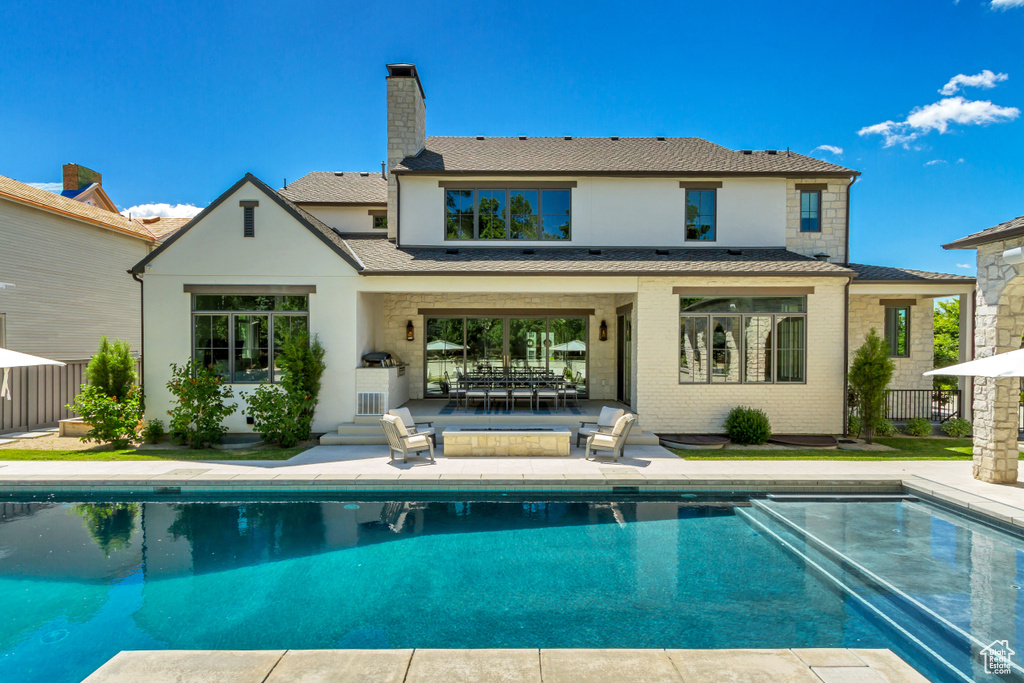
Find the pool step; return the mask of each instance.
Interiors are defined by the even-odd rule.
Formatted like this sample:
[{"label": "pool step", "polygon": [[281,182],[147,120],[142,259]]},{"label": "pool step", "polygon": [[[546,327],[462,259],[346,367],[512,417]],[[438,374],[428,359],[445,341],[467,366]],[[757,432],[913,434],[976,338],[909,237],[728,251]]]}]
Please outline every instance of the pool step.
[{"label": "pool step", "polygon": [[[378,421],[371,424],[359,423],[344,423],[338,426],[337,434],[327,433],[320,438],[320,445],[384,445],[388,442]],[[634,428],[627,439],[627,445],[658,445],[659,441],[657,435]],[[439,434],[438,439],[439,443],[443,443],[442,433],[445,428],[459,426],[479,426],[481,423],[468,423],[460,419],[448,421],[433,420],[434,428]],[[572,433],[571,442],[575,446],[575,434],[579,425],[578,421],[568,425],[564,417],[558,422],[549,422],[539,423],[535,421],[529,424],[551,424],[568,427]],[[490,423],[489,426],[499,426]],[[510,424],[511,428],[516,424]]]},{"label": "pool step", "polygon": [[889,494],[885,493],[871,494],[855,493],[851,494],[845,493],[810,493],[806,494],[770,493],[766,497],[770,500],[778,502],[896,502],[901,501],[916,502],[918,498],[909,494]]}]

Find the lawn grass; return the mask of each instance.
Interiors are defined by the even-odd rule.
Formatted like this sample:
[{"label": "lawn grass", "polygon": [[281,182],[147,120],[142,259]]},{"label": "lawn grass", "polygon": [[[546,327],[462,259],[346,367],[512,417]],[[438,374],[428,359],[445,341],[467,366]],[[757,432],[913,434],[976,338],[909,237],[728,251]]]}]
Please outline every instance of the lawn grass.
[{"label": "lawn grass", "polygon": [[304,447],[282,448],[266,447],[228,450],[212,449],[148,449],[140,450],[133,448],[121,449],[99,448],[94,449],[78,450],[0,449],[0,461],[15,460],[43,461],[47,460],[62,461],[160,461],[169,460],[192,461],[254,460],[286,460],[308,449]]},{"label": "lawn grass", "polygon": [[698,450],[668,449],[686,460],[826,460],[849,461],[907,461],[930,460],[972,460],[972,441],[968,439],[906,437],[902,438],[875,438],[877,443],[897,449],[893,451],[857,451],[814,449],[758,450]]}]

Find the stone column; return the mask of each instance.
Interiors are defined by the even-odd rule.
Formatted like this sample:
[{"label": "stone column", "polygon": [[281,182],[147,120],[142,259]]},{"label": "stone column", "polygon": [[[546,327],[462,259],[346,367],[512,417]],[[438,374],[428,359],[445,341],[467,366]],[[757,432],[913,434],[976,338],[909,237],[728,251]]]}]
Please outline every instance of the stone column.
[{"label": "stone column", "polygon": [[[975,358],[982,358],[1021,348],[1021,336],[1024,329],[1024,278],[1020,277],[1019,266],[1008,265],[1002,258],[1003,250],[1021,245],[1024,239],[1018,238],[1010,241],[981,245],[978,249],[978,275],[976,295],[975,336]],[[974,446],[973,474],[976,479],[993,483],[1009,484],[1017,481],[1018,460],[1019,378],[990,378],[976,377],[974,381],[973,412]]]}]

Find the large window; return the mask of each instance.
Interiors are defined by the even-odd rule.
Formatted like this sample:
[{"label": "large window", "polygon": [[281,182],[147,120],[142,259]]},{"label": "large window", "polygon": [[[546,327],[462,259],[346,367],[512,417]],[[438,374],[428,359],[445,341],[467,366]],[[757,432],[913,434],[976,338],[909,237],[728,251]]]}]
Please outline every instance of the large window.
[{"label": "large window", "polygon": [[545,189],[541,188],[447,189],[445,190],[445,240],[569,240],[571,231],[571,190],[567,188]]},{"label": "large window", "polygon": [[885,338],[890,350],[890,357],[910,357],[910,307],[887,306],[885,310]]},{"label": "large window", "polygon": [[821,232],[820,217],[820,209],[821,195],[820,191],[800,191],[801,213],[800,232]]},{"label": "large window", "polygon": [[197,365],[205,366],[230,383],[276,382],[282,380],[282,371],[276,365],[284,342],[292,332],[308,332],[308,297],[304,295],[291,296],[255,295],[209,295],[195,294],[193,298],[193,357]]},{"label": "large window", "polygon": [[716,241],[716,189],[686,189],[686,241]]},{"label": "large window", "polygon": [[798,383],[806,381],[806,297],[680,297],[680,356],[679,383],[733,384],[738,383]]}]

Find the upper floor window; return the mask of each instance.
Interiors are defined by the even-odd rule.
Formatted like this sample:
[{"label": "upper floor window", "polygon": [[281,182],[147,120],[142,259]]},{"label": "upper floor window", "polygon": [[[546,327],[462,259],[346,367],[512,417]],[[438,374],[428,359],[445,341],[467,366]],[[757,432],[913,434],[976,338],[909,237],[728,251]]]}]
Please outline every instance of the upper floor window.
[{"label": "upper floor window", "polygon": [[387,215],[372,215],[372,227],[375,229],[387,229]]},{"label": "upper floor window", "polygon": [[820,209],[821,195],[820,191],[807,191],[805,190],[800,192],[801,211],[800,232],[820,232],[821,228],[820,219]]},{"label": "upper floor window", "polygon": [[889,347],[891,357],[910,357],[910,306],[886,306],[885,311],[885,339]]},{"label": "upper floor window", "polygon": [[686,189],[686,241],[716,241],[716,189]]},{"label": "upper floor window", "polygon": [[451,188],[445,189],[445,240],[568,240],[571,236],[571,190],[567,188],[503,188],[473,189]]}]

